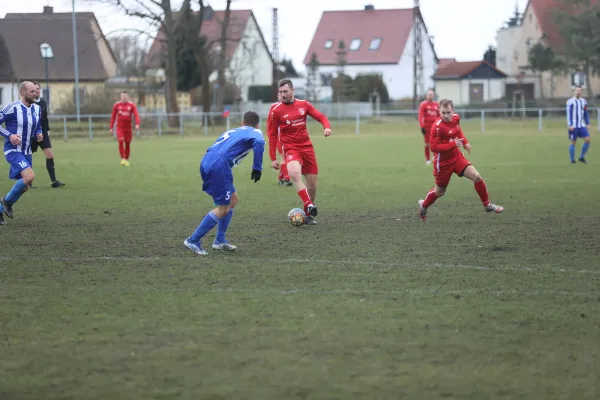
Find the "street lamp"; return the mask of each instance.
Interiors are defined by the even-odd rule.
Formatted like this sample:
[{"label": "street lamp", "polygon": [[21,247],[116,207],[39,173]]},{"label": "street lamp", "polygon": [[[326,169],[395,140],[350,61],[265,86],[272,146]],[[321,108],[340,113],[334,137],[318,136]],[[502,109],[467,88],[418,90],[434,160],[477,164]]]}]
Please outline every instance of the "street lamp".
[{"label": "street lamp", "polygon": [[44,43],[40,45],[41,55],[45,62],[46,89],[46,101],[49,107],[50,102],[49,79],[48,64],[48,60],[54,58],[54,55],[51,47],[48,43]]}]

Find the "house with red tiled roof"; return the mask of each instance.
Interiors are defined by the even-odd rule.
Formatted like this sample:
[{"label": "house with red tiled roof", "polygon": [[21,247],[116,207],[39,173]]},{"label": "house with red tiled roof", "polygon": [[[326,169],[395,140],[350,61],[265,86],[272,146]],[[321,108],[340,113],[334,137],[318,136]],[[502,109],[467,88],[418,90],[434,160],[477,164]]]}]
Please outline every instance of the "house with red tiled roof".
[{"label": "house with red tiled roof", "polygon": [[[226,68],[226,75],[229,82],[237,86],[241,100],[247,100],[249,86],[257,85],[271,85],[273,81],[273,60],[261,30],[251,10],[231,10],[229,24],[226,50],[228,62]],[[209,5],[204,8],[204,19],[200,35],[205,37],[212,51],[216,54],[221,51],[219,41],[222,23],[226,11],[213,10]],[[150,74],[160,77],[164,77],[164,59],[166,52],[166,43],[163,32],[159,31],[150,48],[146,60],[146,64],[150,69]],[[216,65],[213,65],[214,71],[209,78],[211,82],[217,79]]]},{"label": "house with red tiled roof", "polygon": [[[304,60],[307,67],[314,52],[320,65],[319,70],[320,74],[330,74],[334,76],[340,72],[340,41],[345,45],[345,59],[344,74],[351,76],[376,73],[382,75],[391,99],[413,98],[413,54],[414,50],[413,19],[413,9],[386,9],[376,10],[372,5],[368,5],[362,10],[338,11],[324,11]],[[436,69],[438,61],[431,39],[421,18],[421,25],[424,89],[432,87],[434,83],[432,79]]]},{"label": "house with red tiled roof", "polygon": [[482,103],[503,98],[504,94],[505,80],[507,75],[486,61],[482,60],[465,62],[449,61],[445,62],[439,67],[434,76],[436,92],[438,98],[442,98],[453,99],[455,106]]},{"label": "house with red tiled roof", "polygon": [[588,84],[592,85],[595,93],[599,93],[600,87],[600,80],[597,76],[587,77],[579,71],[573,70],[566,75],[544,72],[539,76],[527,69],[529,49],[539,41],[550,46],[558,53],[564,44],[557,27],[554,14],[561,6],[560,0],[529,0],[518,26],[501,28],[497,33],[497,67],[508,75],[506,82],[506,94],[510,99],[514,90],[521,90],[525,92],[527,98],[540,98],[541,96],[553,98],[570,97],[575,86],[580,83],[586,88]]},{"label": "house with red tiled roof", "polygon": [[[44,6],[43,12],[33,13],[7,13],[0,21],[0,104],[7,104],[19,98],[18,85],[21,80],[35,80],[43,83],[43,96],[48,100],[51,112],[72,101],[75,95],[75,78],[72,21],[72,13],[55,13],[52,6]],[[117,74],[117,60],[94,14],[90,12],[76,12],[76,22],[80,102],[85,105],[89,94],[104,87],[107,80]],[[50,90],[46,90],[46,75],[45,62],[41,55],[40,46],[43,42],[49,44],[54,57],[48,60],[48,78]]]}]

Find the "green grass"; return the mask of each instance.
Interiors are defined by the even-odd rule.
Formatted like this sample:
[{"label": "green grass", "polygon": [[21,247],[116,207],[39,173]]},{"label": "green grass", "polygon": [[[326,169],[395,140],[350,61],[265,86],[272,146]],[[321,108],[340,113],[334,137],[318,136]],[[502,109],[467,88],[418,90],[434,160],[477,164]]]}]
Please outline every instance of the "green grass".
[{"label": "green grass", "polygon": [[[362,135],[355,136],[353,123],[334,124],[334,136],[324,140],[315,124],[311,127],[321,169],[317,202],[320,212],[318,226],[294,228],[286,220],[287,212],[300,203],[292,188],[277,187],[275,172],[267,169],[259,183],[250,182],[250,159],[234,171],[240,199],[228,236],[238,252],[196,257],[181,244],[211,207],[210,198],[202,193],[197,165],[216,132],[205,138],[201,132],[180,137],[143,136],[132,143],[132,168],[119,167],[116,141],[54,140],[58,177],[68,183],[62,190],[50,189],[42,155],[35,154],[36,186],[15,205],[15,218],[0,230],[0,399],[389,399],[599,399],[600,277],[598,155],[593,143],[587,165],[569,165],[564,124],[537,132],[537,122],[498,122],[481,135],[477,121],[465,121],[465,130],[474,148],[470,159],[486,179],[492,200],[506,207],[504,215],[485,214],[471,184],[454,176],[447,194],[430,209],[428,222],[422,223],[416,215],[416,202],[433,186],[432,168],[424,166],[421,135],[408,122],[363,123]],[[5,163],[0,189],[9,190]]]}]

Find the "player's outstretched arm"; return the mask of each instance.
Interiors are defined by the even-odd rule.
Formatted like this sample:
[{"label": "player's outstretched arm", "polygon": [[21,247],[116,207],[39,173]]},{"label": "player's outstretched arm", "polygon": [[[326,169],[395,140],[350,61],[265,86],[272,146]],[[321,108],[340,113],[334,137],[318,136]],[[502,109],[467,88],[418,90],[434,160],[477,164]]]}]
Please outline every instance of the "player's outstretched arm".
[{"label": "player's outstretched arm", "polygon": [[[329,130],[329,134],[331,134],[331,126],[329,121],[327,117],[313,106],[310,102],[306,102],[307,104],[307,114],[317,121],[322,125],[325,130]],[[326,134],[326,136],[330,136],[328,135]]]},{"label": "player's outstretched arm", "polygon": [[109,131],[112,132],[116,118],[117,112],[117,104],[115,103],[113,107],[112,113],[109,125]]},{"label": "player's outstretched arm", "polygon": [[276,155],[278,135],[276,119],[276,110],[273,110],[269,116],[269,120],[267,124],[268,129],[269,149],[269,154],[271,161],[276,161],[277,159]]}]

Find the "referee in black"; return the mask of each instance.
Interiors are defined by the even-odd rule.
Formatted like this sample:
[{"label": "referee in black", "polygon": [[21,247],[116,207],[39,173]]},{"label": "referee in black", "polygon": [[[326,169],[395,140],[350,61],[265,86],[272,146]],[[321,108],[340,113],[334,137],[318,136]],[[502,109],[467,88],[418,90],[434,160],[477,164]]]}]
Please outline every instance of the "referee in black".
[{"label": "referee in black", "polygon": [[41,108],[42,114],[41,119],[41,123],[43,138],[42,142],[37,142],[36,140],[32,141],[31,149],[34,154],[40,146],[46,158],[46,165],[52,184],[50,185],[54,188],[63,187],[65,184],[57,180],[55,172],[54,156],[49,135],[50,129],[48,119],[48,106],[46,101],[42,98],[40,98],[40,90],[41,88],[39,82],[33,81],[33,82],[37,90],[36,98],[37,96],[36,102]]}]

